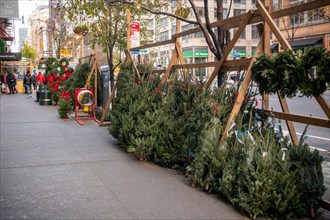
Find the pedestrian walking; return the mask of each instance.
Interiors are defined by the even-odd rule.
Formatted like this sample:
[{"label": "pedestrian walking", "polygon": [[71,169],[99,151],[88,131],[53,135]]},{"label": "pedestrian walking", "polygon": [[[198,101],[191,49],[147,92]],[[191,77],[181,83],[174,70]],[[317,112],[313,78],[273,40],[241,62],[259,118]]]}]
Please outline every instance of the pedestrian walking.
[{"label": "pedestrian walking", "polygon": [[23,84],[27,95],[27,97],[32,97],[32,79],[31,75],[29,71],[28,70],[23,80]]},{"label": "pedestrian walking", "polygon": [[9,88],[9,93],[7,94],[15,94],[15,92],[14,88],[16,85],[16,79],[12,72],[9,72],[6,78],[6,82]]},{"label": "pedestrian walking", "polygon": [[37,90],[37,84],[36,77],[36,73],[34,73],[31,77],[32,80],[33,90]]}]

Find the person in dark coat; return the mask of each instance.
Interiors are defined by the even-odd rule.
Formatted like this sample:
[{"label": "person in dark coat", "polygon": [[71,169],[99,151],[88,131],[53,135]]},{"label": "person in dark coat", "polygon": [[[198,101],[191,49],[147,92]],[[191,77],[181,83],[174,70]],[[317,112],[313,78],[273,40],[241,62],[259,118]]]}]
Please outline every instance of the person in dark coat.
[{"label": "person in dark coat", "polygon": [[32,97],[32,78],[28,70],[23,80],[23,84],[27,95],[27,97]]},{"label": "person in dark coat", "polygon": [[9,88],[9,94],[15,94],[15,89],[14,89],[16,85],[16,77],[12,74],[14,73],[9,72],[8,76],[7,74],[6,82]]}]

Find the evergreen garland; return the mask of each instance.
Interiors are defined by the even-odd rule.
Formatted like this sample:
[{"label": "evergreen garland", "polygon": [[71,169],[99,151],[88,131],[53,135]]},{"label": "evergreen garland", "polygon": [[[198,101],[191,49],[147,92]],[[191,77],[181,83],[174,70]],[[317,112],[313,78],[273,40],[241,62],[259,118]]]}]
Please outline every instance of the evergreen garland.
[{"label": "evergreen garland", "polygon": [[280,52],[272,57],[265,55],[261,55],[252,66],[253,78],[258,84],[260,93],[266,92],[267,93],[272,94],[279,92],[282,97],[292,97],[296,95],[299,90],[304,96],[318,96],[324,93],[326,87],[330,82],[330,69],[328,68],[330,65],[330,53],[323,48],[317,47],[306,48],[305,52],[298,51],[297,55],[294,54],[292,50],[287,50]]}]

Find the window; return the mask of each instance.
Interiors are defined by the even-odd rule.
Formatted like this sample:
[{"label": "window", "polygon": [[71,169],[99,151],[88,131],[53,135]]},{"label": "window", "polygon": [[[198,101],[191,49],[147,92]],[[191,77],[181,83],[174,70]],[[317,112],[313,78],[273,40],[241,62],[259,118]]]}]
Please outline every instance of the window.
[{"label": "window", "polygon": [[[223,19],[226,19],[228,11],[227,8],[223,8]],[[216,20],[217,16],[217,8],[214,8],[214,17]]]},{"label": "window", "polygon": [[[246,39],[246,32],[247,31],[243,30],[239,38],[242,39]],[[235,30],[234,28],[234,35],[235,35],[238,29],[237,27]]]},{"label": "window", "polygon": [[323,20],[321,14],[322,16],[322,10],[321,8],[317,8],[319,9],[310,10],[306,13],[308,13],[308,20],[309,22],[313,22],[322,21]]},{"label": "window", "polygon": [[299,24],[304,23],[305,17],[305,16],[303,12],[301,13],[295,14],[291,16],[290,17],[290,23],[291,27],[295,27],[301,25]]},{"label": "window", "polygon": [[259,39],[260,37],[257,29],[257,25],[252,25],[251,38],[254,39]]},{"label": "window", "polygon": [[158,37],[158,41],[157,39],[158,43],[160,41],[164,41],[169,39],[168,32],[169,31],[165,31],[165,32],[160,33]]},{"label": "window", "polygon": [[245,9],[234,9],[233,13],[234,11],[234,16],[241,15],[239,14],[244,14],[246,12]]},{"label": "window", "polygon": [[197,8],[198,13],[201,17],[205,17],[204,8]]},{"label": "window", "polygon": [[234,4],[235,3],[245,4],[247,2],[244,0],[234,0]]},{"label": "window", "polygon": [[164,28],[168,26],[168,18],[164,18],[160,20],[158,26],[159,24],[159,28]]}]

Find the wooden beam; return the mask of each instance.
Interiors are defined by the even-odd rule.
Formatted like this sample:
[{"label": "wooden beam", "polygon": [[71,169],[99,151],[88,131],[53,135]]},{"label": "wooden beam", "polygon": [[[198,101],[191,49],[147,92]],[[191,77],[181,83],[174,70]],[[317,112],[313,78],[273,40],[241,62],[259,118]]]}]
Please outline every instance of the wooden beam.
[{"label": "wooden beam", "polygon": [[217,64],[214,69],[209,79],[205,85],[205,88],[208,89],[213,81],[215,77],[219,72],[224,62],[227,58],[240,36],[249,21],[253,15],[251,9],[246,15],[245,19],[241,24],[234,36],[227,46],[227,48],[224,53],[221,59]]},{"label": "wooden beam", "polygon": [[315,98],[321,107],[324,112],[328,118],[329,120],[330,118],[330,109],[329,105],[323,96],[315,96]]},{"label": "wooden beam", "polygon": [[[260,1],[261,0],[257,0],[257,8],[258,8],[261,15],[265,21],[269,26],[272,32],[273,32],[277,39],[284,49],[292,49],[290,45],[286,39],[282,36],[281,32],[277,26],[274,22],[273,19],[268,12],[264,6]],[[268,44],[268,42],[264,42],[267,44]]]},{"label": "wooden beam", "polygon": [[[228,60],[224,61],[223,65],[221,66],[224,68],[226,68],[230,70],[234,70],[245,69],[246,66],[246,69],[252,59],[250,58],[241,58],[243,59]],[[174,65],[173,67],[174,69],[185,68],[192,68],[211,67],[215,67],[218,62],[219,61],[214,61],[214,62],[196,63],[186,64],[182,64]]]},{"label": "wooden beam", "polygon": [[124,52],[126,56],[125,59],[124,63],[126,63],[126,64],[130,62],[132,62],[132,58],[128,49],[125,49]]},{"label": "wooden beam", "polygon": [[226,125],[218,146],[220,146],[222,143],[224,139],[227,134],[229,127],[231,126],[240,110],[241,107],[244,101],[245,96],[247,91],[252,77],[252,73],[251,69],[253,64],[260,52],[262,52],[263,46],[263,36],[261,36],[261,38],[257,46],[254,56],[251,60],[247,71],[244,79],[241,86],[235,102],[232,110]]},{"label": "wooden beam", "polygon": [[301,123],[318,126],[321,127],[330,128],[330,120],[316,117],[311,117],[300,115],[287,113],[274,111],[270,110],[264,110],[264,111],[268,116],[272,116],[273,115],[277,118],[296,122]]},{"label": "wooden beam", "polygon": [[170,72],[174,64],[177,63],[178,59],[178,56],[176,51],[173,52],[175,53],[173,53],[169,64],[161,81],[161,84],[164,84],[167,80],[170,74]]},{"label": "wooden beam", "polygon": [[[298,146],[299,144],[298,138],[292,121],[286,120],[286,122],[290,135],[292,141],[294,145]],[[278,98],[279,98],[281,107],[283,112],[289,114],[289,109],[285,98],[281,97],[279,92],[277,92]]]},{"label": "wooden beam", "polygon": [[102,124],[103,123],[105,119],[106,113],[110,106],[110,104],[112,101],[114,97],[117,85],[118,79],[117,79],[115,83],[113,88],[112,89],[111,93],[108,99],[105,107],[103,111],[103,113],[101,117],[100,124]]},{"label": "wooden beam", "polygon": [[154,73],[161,74],[166,72],[166,69],[155,69],[151,71],[153,72],[151,73]]},{"label": "wooden beam", "polygon": [[126,57],[125,61],[126,63],[128,62],[132,62],[133,68],[139,79],[141,80],[141,77],[139,72],[134,62],[130,53],[128,49],[125,50]]},{"label": "wooden beam", "polygon": [[[277,11],[270,13],[271,17],[274,19],[306,11],[323,7],[330,5],[330,1],[326,0],[314,0],[316,1],[306,3]],[[211,23],[211,27],[213,28],[217,27],[221,27],[222,30],[226,30],[239,27],[246,17],[247,13],[243,14],[219,21]],[[131,48],[129,50],[135,50],[144,49],[175,43],[175,39],[195,33],[200,32],[202,30],[198,27],[172,35],[172,38],[169,40],[148,44],[139,47]],[[253,24],[258,23],[264,21],[258,10],[252,10],[253,16],[247,24]]]},{"label": "wooden beam", "polygon": [[85,83],[84,88],[87,88],[88,85],[88,88],[90,84],[90,80],[93,73],[96,67],[96,62],[94,62],[92,68],[92,69]]},{"label": "wooden beam", "polygon": [[[330,1],[328,0],[314,0],[316,1],[306,3],[288,8],[286,9],[279,10],[271,13],[271,17],[274,19],[306,11],[323,7],[330,5]],[[221,27],[222,30],[226,30],[239,27],[246,15],[246,13],[240,15],[232,17],[222,20],[211,23],[211,27],[213,28],[217,27]],[[201,31],[202,30],[198,27],[196,28],[190,29],[186,31],[184,31],[178,34],[172,35],[173,40],[174,39],[180,37],[186,36],[190,34],[196,33]],[[251,19],[248,24],[253,24],[258,23],[263,21],[263,19],[258,10],[253,10],[254,15]]]},{"label": "wooden beam", "polygon": [[148,44],[141,46],[128,49],[131,50],[129,51],[144,49],[155,47],[164,45],[168,44],[175,43],[175,38],[172,38],[172,39],[159,42]]},{"label": "wooden beam", "polygon": [[[273,32],[277,39],[284,49],[288,49],[292,50],[291,46],[290,45],[287,40],[283,37],[279,29],[273,21],[273,19],[268,12],[261,2],[257,0],[257,7],[258,9],[265,21],[269,26],[272,32]],[[296,147],[299,143],[295,129],[293,124],[292,121],[285,120],[290,134],[290,136],[293,143]],[[286,99],[280,96],[279,92],[277,92],[278,97],[280,101],[281,107],[283,112],[288,113],[289,113],[289,109],[287,104]]]},{"label": "wooden beam", "polygon": [[[180,61],[180,63],[184,65],[185,64],[182,52],[181,46],[179,42],[179,38],[175,40],[177,40],[177,41],[175,45],[176,45],[176,49],[178,56],[178,57]],[[183,71],[182,69],[184,77],[187,77],[188,73],[187,69],[183,68]]]},{"label": "wooden beam", "polygon": [[329,211],[330,211],[330,202],[326,200],[321,200],[320,202],[320,206],[325,209]]},{"label": "wooden beam", "polygon": [[[270,47],[270,33],[271,31],[269,25],[266,23],[268,22],[263,22],[263,26],[264,42],[263,40],[264,44],[263,46],[264,54],[265,54],[269,56],[273,56],[272,55]],[[262,108],[268,110],[269,108],[269,94],[265,93],[263,93],[262,96]],[[265,2],[265,6],[267,9],[268,12],[271,5],[271,1],[270,0],[266,0]]]}]

